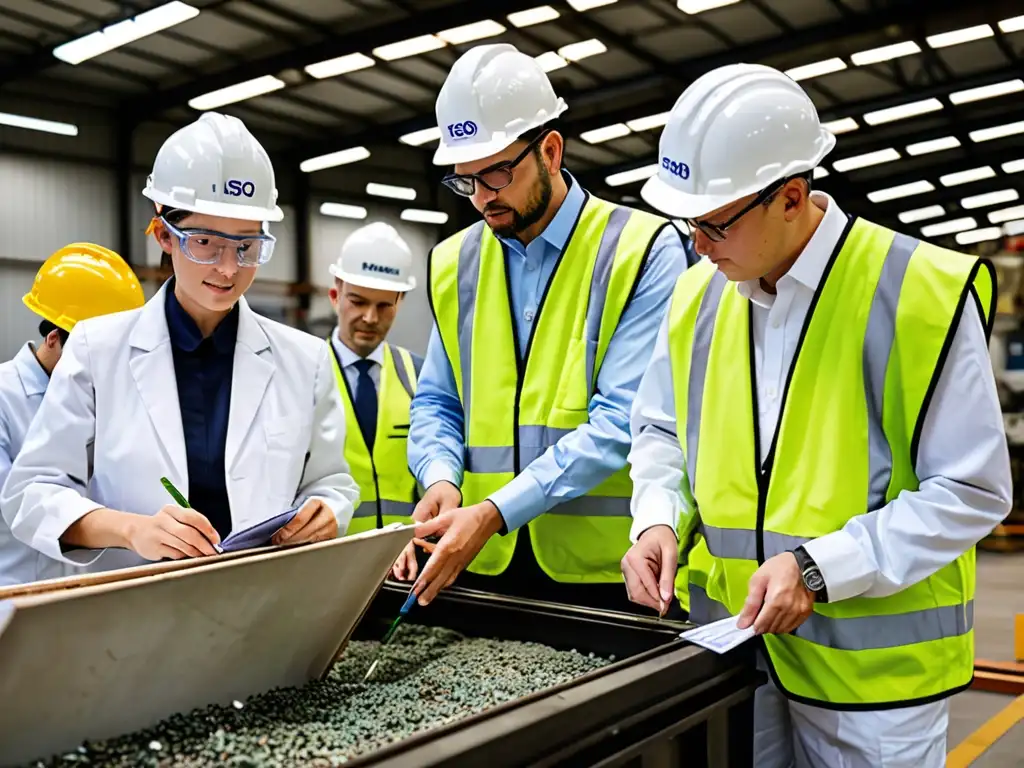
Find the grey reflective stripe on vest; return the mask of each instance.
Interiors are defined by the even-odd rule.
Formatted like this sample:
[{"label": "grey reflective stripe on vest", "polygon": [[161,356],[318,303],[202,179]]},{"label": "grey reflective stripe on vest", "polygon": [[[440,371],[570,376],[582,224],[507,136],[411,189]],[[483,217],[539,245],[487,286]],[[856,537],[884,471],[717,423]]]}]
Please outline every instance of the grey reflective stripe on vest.
[{"label": "grey reflective stripe on vest", "polygon": [[[964,635],[973,630],[974,621],[974,601],[968,601],[965,605],[945,606],[898,614],[843,618],[833,618],[814,612],[808,618],[794,633],[797,637],[820,646],[842,651],[862,651],[902,647]],[[697,585],[689,584],[690,620],[700,625],[724,618],[730,615],[726,607],[708,596],[705,590]]]},{"label": "grey reflective stripe on vest", "polygon": [[688,389],[686,447],[686,467],[692,496],[696,499],[695,484],[699,429],[704,387],[715,322],[723,290],[727,281],[723,273],[716,270],[705,291],[696,317]]},{"label": "grey reflective stripe on vest", "polygon": [[[411,517],[414,507],[413,502],[405,502],[385,499],[380,501],[381,511],[382,515],[387,516]],[[355,511],[354,516],[356,518],[376,517],[377,513],[377,501],[363,501]]]},{"label": "grey reflective stripe on vest", "polygon": [[[869,483],[865,512],[881,508],[884,504],[892,469],[891,451],[883,429],[883,399],[885,379],[895,335],[896,310],[903,282],[910,259],[919,242],[913,238],[897,234],[892,242],[886,255],[870,308],[863,350],[865,393],[868,405]],[[691,492],[697,498],[694,481],[696,470],[701,409],[709,354],[717,312],[726,278],[716,271],[702,297],[695,324],[689,380],[687,411],[686,457]],[[769,558],[771,549],[766,531],[765,554]]]},{"label": "grey reflective stripe on vest", "polygon": [[587,342],[586,355],[586,377],[587,395],[589,400],[594,388],[596,357],[601,321],[607,297],[607,291],[613,264],[622,232],[632,213],[631,209],[616,206],[610,215],[601,239],[592,276],[587,311],[585,338]]},{"label": "grey reflective stripe on vest", "polygon": [[[707,525],[702,522],[699,527],[710,553],[717,558],[757,561],[757,537],[754,529],[723,528]],[[808,542],[808,538],[780,534],[765,530],[763,534],[766,559],[791,550]]]},{"label": "grey reflective stripe on vest", "polygon": [[883,398],[886,374],[894,341],[897,306],[904,278],[912,255],[919,241],[903,234],[896,234],[885,259],[876,288],[869,314],[863,354],[864,379],[868,409],[869,472],[868,511],[884,507],[892,470],[891,449],[883,429]]},{"label": "grey reflective stripe on vest", "polygon": [[472,344],[475,307],[480,268],[481,240],[485,223],[480,221],[470,227],[460,245],[457,274],[458,312],[458,338],[462,376],[462,401],[467,433],[471,406],[472,351]]},{"label": "grey reflective stripe on vest", "polygon": [[412,382],[409,377],[409,373],[406,369],[405,362],[405,358],[402,356],[397,347],[392,347],[392,357],[395,369],[399,380],[403,388],[411,399],[415,394]]}]

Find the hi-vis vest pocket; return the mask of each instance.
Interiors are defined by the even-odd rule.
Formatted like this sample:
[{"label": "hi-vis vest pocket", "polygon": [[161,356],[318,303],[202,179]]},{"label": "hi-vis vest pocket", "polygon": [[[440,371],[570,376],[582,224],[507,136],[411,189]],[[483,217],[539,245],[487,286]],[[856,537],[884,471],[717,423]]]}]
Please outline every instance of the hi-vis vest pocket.
[{"label": "hi-vis vest pocket", "polygon": [[589,399],[590,386],[579,387],[579,382],[587,377],[587,360],[596,357],[597,341],[577,338],[570,341],[560,376],[554,402],[554,410],[587,414]]}]

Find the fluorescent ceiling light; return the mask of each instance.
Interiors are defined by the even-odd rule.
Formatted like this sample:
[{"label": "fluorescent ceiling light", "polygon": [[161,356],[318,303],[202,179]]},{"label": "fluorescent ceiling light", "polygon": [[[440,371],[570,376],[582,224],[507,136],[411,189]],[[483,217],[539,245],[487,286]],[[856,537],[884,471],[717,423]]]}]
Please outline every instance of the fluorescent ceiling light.
[{"label": "fluorescent ceiling light", "polygon": [[78,127],[72,124],[47,120],[3,112],[0,112],[0,125],[51,133],[73,137],[78,135]]},{"label": "fluorescent ceiling light", "polygon": [[437,126],[415,131],[403,135],[398,139],[402,142],[414,146],[419,146],[440,139],[440,130]]},{"label": "fluorescent ceiling light", "polygon": [[395,199],[408,200],[414,200],[417,194],[415,189],[411,188],[384,184],[371,182],[367,184],[365,189],[366,193],[370,195]]},{"label": "fluorescent ceiling light", "polygon": [[586,58],[606,52],[608,48],[600,41],[594,38],[566,45],[558,49],[557,52],[562,58],[568,61],[579,61]]},{"label": "fluorescent ceiling light", "polygon": [[1019,192],[1015,189],[1006,189],[968,197],[961,200],[961,206],[966,209],[972,209],[986,207],[1015,201],[1019,199]]},{"label": "fluorescent ceiling light", "polygon": [[898,160],[901,156],[898,151],[892,148],[889,148],[881,150],[837,160],[832,163],[833,169],[838,172],[846,172],[852,170]]},{"label": "fluorescent ceiling light", "polygon": [[940,205],[933,205],[925,207],[911,210],[903,212],[898,215],[899,220],[904,224],[908,224],[945,215],[944,207]]},{"label": "fluorescent ceiling light", "polygon": [[998,25],[1001,31],[1005,33],[1009,33],[1024,30],[1024,15],[1001,20]]},{"label": "fluorescent ceiling light", "polygon": [[855,53],[851,55],[851,60],[855,66],[862,66],[879,63],[901,57],[919,53],[921,49],[917,43],[912,41],[903,42],[884,46]]},{"label": "fluorescent ceiling light", "polygon": [[522,11],[508,14],[507,18],[512,25],[518,28],[530,26],[553,20],[560,16],[559,12],[550,6],[545,5]]},{"label": "fluorescent ceiling light", "polygon": [[823,123],[823,127],[836,135],[856,130],[860,127],[854,118],[847,117]]},{"label": "fluorescent ceiling light", "polygon": [[628,121],[625,123],[630,129],[636,132],[640,132],[664,126],[668,120],[670,112],[663,112],[656,114]]},{"label": "fluorescent ceiling light", "polygon": [[72,65],[77,64],[191,19],[199,15],[200,11],[186,3],[176,0],[139,14],[133,18],[114,23],[94,32],[57,46],[53,50],[53,56]]},{"label": "fluorescent ceiling light", "polygon": [[909,155],[916,156],[956,148],[961,146],[960,142],[954,135],[937,139],[915,143],[905,147]]},{"label": "fluorescent ceiling light", "polygon": [[991,212],[987,215],[990,223],[996,224],[1020,218],[1024,218],[1024,205],[1020,205]]},{"label": "fluorescent ceiling light", "polygon": [[922,235],[926,237],[937,237],[973,229],[977,227],[977,223],[973,217],[965,217],[925,226],[921,228]]},{"label": "fluorescent ceiling light", "polygon": [[535,60],[545,72],[550,72],[568,66],[568,62],[556,53],[552,51],[548,51],[535,57]]},{"label": "fluorescent ceiling light", "polygon": [[613,187],[626,185],[644,180],[656,174],[660,166],[657,164],[653,164],[610,175],[605,180],[608,185]]},{"label": "fluorescent ceiling light", "polygon": [[958,244],[964,245],[999,239],[1002,237],[1002,230],[998,227],[989,227],[961,233],[956,235],[956,240]]},{"label": "fluorescent ceiling light", "polygon": [[822,166],[818,166],[813,169],[813,178],[817,179],[826,177],[830,175],[828,170]]},{"label": "fluorescent ceiling light", "polygon": [[441,225],[448,221],[448,214],[443,212],[421,209],[414,209],[410,208],[402,211],[400,215],[401,220],[422,223]]},{"label": "fluorescent ceiling light", "polygon": [[937,99],[933,98],[904,104],[889,108],[866,113],[863,118],[870,126],[912,117],[942,109],[944,105]]},{"label": "fluorescent ceiling light", "polygon": [[987,85],[962,91],[955,92],[950,94],[950,99],[953,104],[957,105],[1006,95],[1024,90],[1024,80],[1016,79]]},{"label": "fluorescent ceiling light", "polygon": [[305,66],[305,71],[311,76],[318,79],[323,79],[333,77],[374,66],[376,60],[361,53],[353,53]]},{"label": "fluorescent ceiling light", "polygon": [[677,5],[678,9],[688,14],[693,15],[706,11],[738,3],[741,0],[678,0]]},{"label": "fluorescent ceiling light", "polygon": [[1003,227],[1003,232],[1008,236],[1012,236],[1024,234],[1024,219],[1018,219],[1018,220],[1007,222]]},{"label": "fluorescent ceiling light", "polygon": [[612,4],[618,1],[616,0],[568,0],[569,5],[575,10],[582,12],[595,8]]},{"label": "fluorescent ceiling light", "polygon": [[1024,133],[1024,121],[1019,121],[1014,123],[1010,123],[970,132],[969,136],[971,140],[977,143],[1003,138],[1017,134]]},{"label": "fluorescent ceiling light", "polygon": [[940,177],[940,181],[944,186],[949,187],[970,183],[994,177],[996,175],[994,170],[989,166],[984,166],[963,171],[947,174]]},{"label": "fluorescent ceiling light", "polygon": [[320,210],[320,214],[335,217],[355,219],[364,219],[368,216],[366,208],[360,206],[329,202],[321,203]]},{"label": "fluorescent ceiling light", "polygon": [[841,59],[837,57],[785,70],[785,74],[795,81],[805,80],[818,77],[846,69],[848,65]]},{"label": "fluorescent ceiling light", "polygon": [[933,48],[943,48],[994,36],[994,32],[990,26],[986,24],[974,26],[926,37],[926,42]]},{"label": "fluorescent ceiling light", "polygon": [[300,164],[300,170],[306,173],[356,162],[366,159],[370,156],[370,152],[365,147],[359,146],[307,159]]},{"label": "fluorescent ceiling light", "polygon": [[442,48],[446,46],[445,41],[434,35],[422,35],[417,37],[378,47],[373,49],[373,54],[381,59],[389,61],[421,54]]},{"label": "fluorescent ceiling light", "polygon": [[210,92],[189,100],[188,105],[197,110],[211,110],[232,103],[249,99],[275,91],[285,87],[285,82],[271,75],[270,74]]},{"label": "fluorescent ceiling light", "polygon": [[1003,172],[1007,174],[1011,174],[1024,171],[1024,159],[1019,159],[1017,160],[1011,161],[1004,163],[1001,167]]},{"label": "fluorescent ceiling light", "polygon": [[631,133],[630,128],[626,125],[622,123],[617,123],[612,125],[580,133],[580,138],[584,141],[591,144],[596,144],[625,136]]},{"label": "fluorescent ceiling light", "polygon": [[447,29],[437,33],[437,37],[452,45],[456,45],[499,35],[505,32],[505,26],[493,20],[480,21]]},{"label": "fluorescent ceiling light", "polygon": [[922,180],[888,188],[885,188],[868,193],[867,197],[870,201],[875,203],[888,201],[914,195],[927,193],[935,190],[935,186],[926,180]]}]

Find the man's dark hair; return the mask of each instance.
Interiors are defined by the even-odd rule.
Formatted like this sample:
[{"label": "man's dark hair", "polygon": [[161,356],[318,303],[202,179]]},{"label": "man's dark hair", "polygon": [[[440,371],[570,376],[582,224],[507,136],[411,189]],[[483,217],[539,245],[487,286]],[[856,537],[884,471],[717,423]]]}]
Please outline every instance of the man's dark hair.
[{"label": "man's dark hair", "polygon": [[44,338],[48,336],[52,331],[57,331],[62,346],[66,344],[69,337],[69,332],[57,326],[48,320],[43,319],[39,325],[39,333]]}]

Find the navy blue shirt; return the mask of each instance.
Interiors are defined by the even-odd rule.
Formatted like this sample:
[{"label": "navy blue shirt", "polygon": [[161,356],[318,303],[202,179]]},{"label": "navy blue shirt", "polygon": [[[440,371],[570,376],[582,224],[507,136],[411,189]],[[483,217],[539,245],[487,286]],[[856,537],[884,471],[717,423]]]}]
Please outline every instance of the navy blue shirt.
[{"label": "navy blue shirt", "polygon": [[239,313],[237,305],[205,340],[196,324],[174,297],[173,280],[167,286],[165,309],[171,343],[186,450],[188,479],[188,499],[190,506],[208,518],[223,540],[230,532],[232,525],[226,485],[225,450],[229,414],[234,352],[237,335]]}]

